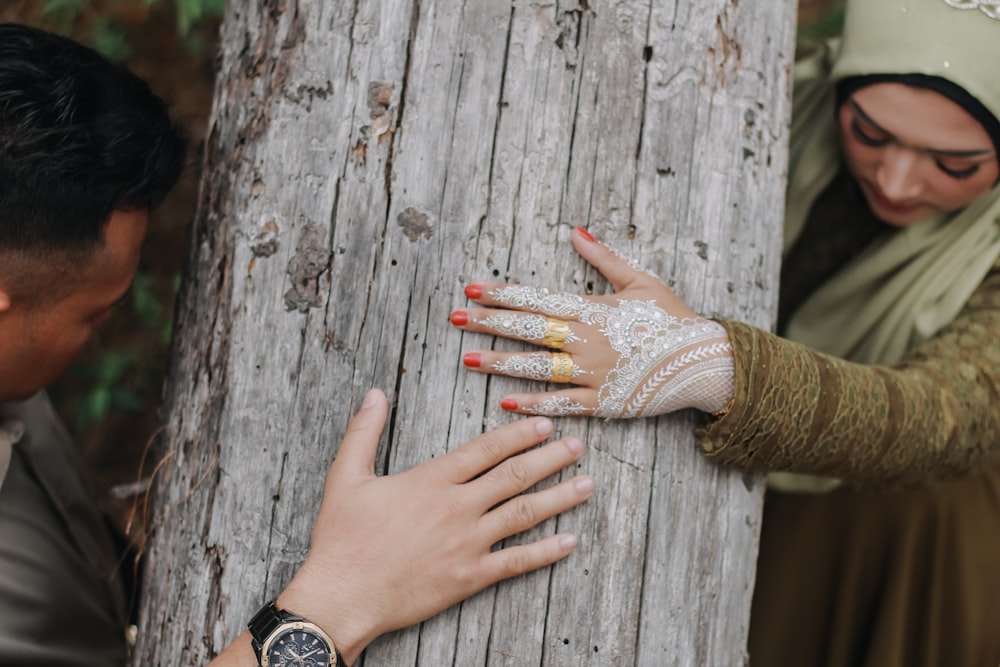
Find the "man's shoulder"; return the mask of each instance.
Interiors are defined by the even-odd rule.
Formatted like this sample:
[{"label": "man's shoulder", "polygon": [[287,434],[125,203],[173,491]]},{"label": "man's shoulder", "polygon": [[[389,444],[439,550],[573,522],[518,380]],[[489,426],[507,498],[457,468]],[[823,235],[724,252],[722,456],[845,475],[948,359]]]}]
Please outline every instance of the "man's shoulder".
[{"label": "man's shoulder", "polygon": [[124,591],[114,569],[120,565],[107,527],[85,485],[72,441],[44,393],[25,401],[0,404],[0,421],[11,442],[8,470],[0,491],[0,664],[66,664],[66,655],[78,656],[80,660],[68,664],[93,665],[122,664],[124,660]]},{"label": "man's shoulder", "polygon": [[83,557],[69,533],[65,518],[39,481],[25,452],[14,444],[5,483],[0,490],[0,641],[0,664],[43,664],[47,655],[61,665],[66,655],[78,655],[81,665],[123,664],[122,622],[117,619],[111,592],[106,582]]}]

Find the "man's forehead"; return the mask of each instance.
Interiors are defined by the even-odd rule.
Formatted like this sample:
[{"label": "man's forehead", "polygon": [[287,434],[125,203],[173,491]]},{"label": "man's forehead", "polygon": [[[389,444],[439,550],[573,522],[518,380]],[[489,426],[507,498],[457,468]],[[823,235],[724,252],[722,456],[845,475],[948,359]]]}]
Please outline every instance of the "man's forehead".
[{"label": "man's forehead", "polygon": [[144,210],[115,211],[104,227],[101,240],[75,246],[44,249],[13,249],[0,247],[0,289],[11,290],[23,299],[50,299],[54,295],[64,295],[78,288],[82,290],[97,283],[108,289],[126,291],[138,264],[148,222],[148,212]]}]

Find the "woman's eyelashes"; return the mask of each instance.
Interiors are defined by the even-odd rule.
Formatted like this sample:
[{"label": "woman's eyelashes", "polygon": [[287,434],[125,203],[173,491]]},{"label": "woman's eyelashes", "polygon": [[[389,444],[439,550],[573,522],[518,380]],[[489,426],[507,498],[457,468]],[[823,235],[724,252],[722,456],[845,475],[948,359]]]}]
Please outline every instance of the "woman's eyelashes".
[{"label": "woman's eyelashes", "polygon": [[[879,136],[863,128],[861,124],[856,119],[851,122],[851,131],[853,136],[860,142],[871,147],[877,148],[886,146],[892,142],[892,138],[888,135],[884,135]],[[969,178],[978,172],[980,165],[974,164],[968,166],[960,167],[950,166],[946,164],[939,158],[935,158],[935,166],[945,174],[955,179],[961,180]]]},{"label": "woman's eyelashes", "polygon": [[863,144],[873,147],[882,147],[888,144],[891,139],[887,136],[876,136],[864,130],[856,119],[851,121],[851,130],[854,137]]},{"label": "woman's eyelashes", "polygon": [[966,179],[974,175],[979,169],[979,165],[977,164],[962,168],[955,168],[945,165],[940,159],[936,159],[935,162],[936,166],[944,173],[953,178],[961,180]]}]

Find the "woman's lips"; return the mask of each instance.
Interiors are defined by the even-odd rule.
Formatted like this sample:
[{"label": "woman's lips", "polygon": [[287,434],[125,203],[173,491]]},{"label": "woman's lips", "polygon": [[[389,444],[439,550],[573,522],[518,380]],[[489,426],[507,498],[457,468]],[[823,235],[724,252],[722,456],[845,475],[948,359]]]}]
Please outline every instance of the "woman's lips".
[{"label": "woman's lips", "polygon": [[905,214],[914,212],[923,206],[919,203],[913,204],[899,204],[892,201],[883,196],[877,188],[869,184],[866,184],[866,189],[872,200],[882,209],[889,212],[897,214]]}]

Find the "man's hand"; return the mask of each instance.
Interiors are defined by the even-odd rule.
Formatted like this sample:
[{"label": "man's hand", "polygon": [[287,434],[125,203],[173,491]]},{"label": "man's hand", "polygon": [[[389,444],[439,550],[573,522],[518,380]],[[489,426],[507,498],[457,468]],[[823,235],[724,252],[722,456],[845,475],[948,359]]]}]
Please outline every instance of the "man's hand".
[{"label": "man's hand", "polygon": [[330,471],[308,558],[278,601],[278,606],[310,619],[331,635],[347,662],[352,663],[366,646],[379,635],[420,622],[496,582],[552,563],[571,553],[577,538],[567,534],[554,535],[533,543],[491,551],[492,545],[582,502],[593,493],[594,483],[588,476],[576,477],[544,490],[513,498],[534,484],[576,461],[585,450],[582,441],[571,437],[525,452],[552,434],[553,426],[547,418],[528,418],[491,431],[449,453],[403,473],[380,477],[374,474],[375,451],[387,416],[387,400],[379,390],[369,392],[359,413],[352,420]]}]

